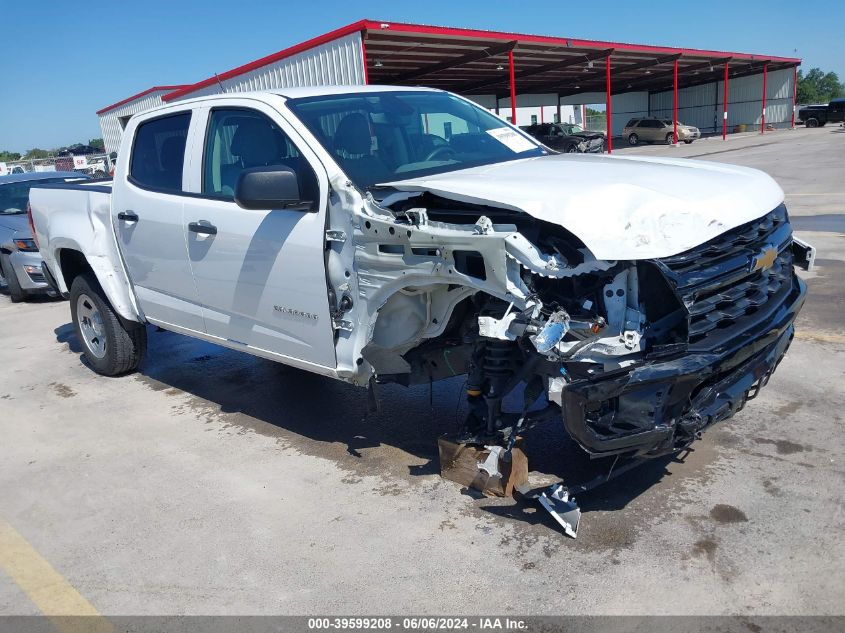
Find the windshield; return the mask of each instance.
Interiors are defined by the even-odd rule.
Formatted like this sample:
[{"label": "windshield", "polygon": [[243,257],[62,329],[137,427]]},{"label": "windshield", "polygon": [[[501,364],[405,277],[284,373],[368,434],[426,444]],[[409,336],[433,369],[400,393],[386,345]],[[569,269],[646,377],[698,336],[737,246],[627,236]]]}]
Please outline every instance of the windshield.
[{"label": "windshield", "polygon": [[561,124],[561,126],[567,134],[576,134],[583,133],[585,130],[580,126],[576,124]]},{"label": "windshield", "polygon": [[288,106],[336,160],[352,181],[362,189],[376,184],[523,158],[545,155],[546,151],[528,137],[508,126],[500,119],[482,108],[447,93],[415,91],[335,95],[287,100]]},{"label": "windshield", "polygon": [[0,214],[9,215],[26,213],[26,207],[28,202],[30,189],[34,185],[59,182],[65,182],[69,179],[61,178],[47,178],[43,179],[12,183],[0,184]]}]

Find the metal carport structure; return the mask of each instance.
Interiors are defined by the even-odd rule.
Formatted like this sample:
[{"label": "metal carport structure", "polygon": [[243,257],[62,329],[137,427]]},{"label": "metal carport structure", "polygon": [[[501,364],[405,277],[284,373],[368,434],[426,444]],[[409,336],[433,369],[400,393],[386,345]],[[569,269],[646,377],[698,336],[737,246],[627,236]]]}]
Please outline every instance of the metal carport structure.
[{"label": "metal carport structure", "polygon": [[[432,86],[463,94],[492,109],[508,108],[514,121],[518,105],[556,103],[596,103],[604,100],[607,115],[608,149],[612,150],[614,104],[621,99],[634,104],[622,113],[677,118],[680,109],[706,108],[695,116],[704,117],[721,110],[721,132],[725,138],[731,124],[744,123],[766,130],[767,102],[776,102],[778,123],[794,126],[795,84],[800,59],[756,54],[658,46],[369,20],[362,20],[161,96],[164,102],[206,94],[307,85],[360,83]],[[728,113],[735,107],[739,113],[731,123]],[[731,85],[734,81],[740,94],[731,96]]]}]

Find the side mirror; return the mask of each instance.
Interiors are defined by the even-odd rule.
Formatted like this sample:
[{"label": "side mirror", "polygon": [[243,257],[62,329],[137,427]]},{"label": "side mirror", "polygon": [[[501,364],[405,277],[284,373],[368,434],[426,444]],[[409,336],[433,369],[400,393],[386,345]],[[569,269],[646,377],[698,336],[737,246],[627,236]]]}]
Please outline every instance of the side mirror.
[{"label": "side mirror", "polygon": [[301,200],[297,174],[287,166],[271,166],[245,169],[240,174],[236,183],[234,197],[235,202],[242,208],[252,210],[292,209],[306,211],[311,211],[312,202]]}]

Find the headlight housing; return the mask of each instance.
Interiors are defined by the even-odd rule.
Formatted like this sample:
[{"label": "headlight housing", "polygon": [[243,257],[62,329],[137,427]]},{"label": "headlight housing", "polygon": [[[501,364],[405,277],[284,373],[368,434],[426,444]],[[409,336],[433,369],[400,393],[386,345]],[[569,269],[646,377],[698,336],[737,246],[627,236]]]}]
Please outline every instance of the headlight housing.
[{"label": "headlight housing", "polygon": [[23,239],[15,239],[14,242],[15,246],[19,251],[26,252],[36,252],[39,250],[33,238],[25,238]]}]

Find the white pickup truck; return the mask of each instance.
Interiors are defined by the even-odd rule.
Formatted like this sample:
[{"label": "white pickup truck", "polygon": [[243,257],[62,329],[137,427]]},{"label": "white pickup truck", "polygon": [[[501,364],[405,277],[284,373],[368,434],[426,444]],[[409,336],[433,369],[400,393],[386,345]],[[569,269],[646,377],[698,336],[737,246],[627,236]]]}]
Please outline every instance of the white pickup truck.
[{"label": "white pickup truck", "polygon": [[811,265],[812,248],[793,238],[781,190],[769,176],[752,169],[692,160],[595,155],[559,155],[472,102],[441,90],[346,86],[217,95],[173,103],[131,117],[126,127],[113,182],[84,185],[53,185],[31,190],[31,216],[48,278],[70,301],[72,320],[90,366],[100,374],[116,375],[137,369],[146,351],[146,323],[375,390],[376,383],[422,384],[465,374],[469,412],[459,438],[466,443],[511,446],[515,437],[541,422],[554,419],[591,455],[653,456],[684,449],[704,428],[735,413],[765,384],[788,348],[806,289],[793,267]]}]

